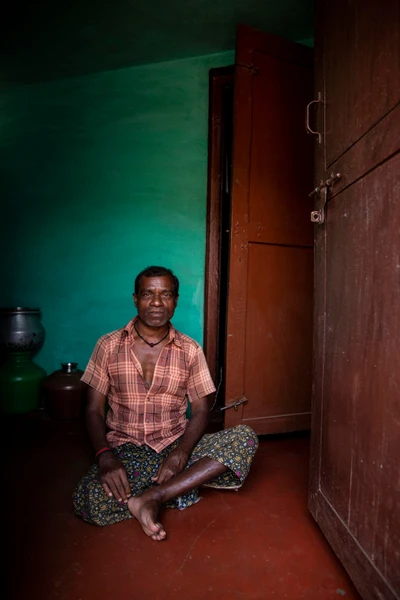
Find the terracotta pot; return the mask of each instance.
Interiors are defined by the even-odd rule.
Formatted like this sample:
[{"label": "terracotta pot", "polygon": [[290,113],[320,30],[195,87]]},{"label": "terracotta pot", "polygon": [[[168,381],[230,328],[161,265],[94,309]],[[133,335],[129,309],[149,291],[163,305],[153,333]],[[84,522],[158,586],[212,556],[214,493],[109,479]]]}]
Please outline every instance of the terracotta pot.
[{"label": "terracotta pot", "polygon": [[84,371],[77,369],[78,363],[61,363],[62,368],[55,371],[47,377],[43,385],[45,402],[46,409],[50,417],[56,420],[74,420],[82,417],[86,386],[80,379]]}]

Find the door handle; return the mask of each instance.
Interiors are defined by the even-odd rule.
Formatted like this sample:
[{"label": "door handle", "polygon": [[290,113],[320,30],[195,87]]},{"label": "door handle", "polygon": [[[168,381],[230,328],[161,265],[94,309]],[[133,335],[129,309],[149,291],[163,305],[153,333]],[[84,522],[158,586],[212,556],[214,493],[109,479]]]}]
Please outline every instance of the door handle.
[{"label": "door handle", "polygon": [[309,134],[317,135],[318,137],[318,145],[320,145],[322,140],[322,134],[310,128],[310,109],[311,105],[321,102],[321,94],[319,91],[317,99],[312,101],[308,103],[306,109],[305,124],[306,132]]}]

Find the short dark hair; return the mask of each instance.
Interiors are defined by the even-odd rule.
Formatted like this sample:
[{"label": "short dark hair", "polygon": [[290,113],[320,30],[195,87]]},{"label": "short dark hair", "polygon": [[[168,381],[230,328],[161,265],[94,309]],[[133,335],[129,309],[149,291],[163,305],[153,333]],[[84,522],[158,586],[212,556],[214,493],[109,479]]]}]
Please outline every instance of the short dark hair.
[{"label": "short dark hair", "polygon": [[151,277],[170,276],[173,281],[173,285],[174,293],[176,297],[179,295],[179,279],[175,275],[172,270],[161,266],[150,266],[140,272],[135,279],[134,290],[135,295],[138,295],[141,283],[143,277]]}]

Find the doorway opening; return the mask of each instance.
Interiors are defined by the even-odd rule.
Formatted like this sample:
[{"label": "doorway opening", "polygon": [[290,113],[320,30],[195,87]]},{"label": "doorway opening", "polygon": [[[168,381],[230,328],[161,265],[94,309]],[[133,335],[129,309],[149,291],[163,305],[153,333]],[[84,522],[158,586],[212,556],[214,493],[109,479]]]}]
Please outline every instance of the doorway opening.
[{"label": "doorway opening", "polygon": [[220,409],[224,406],[225,388],[225,375],[227,311],[230,233],[233,133],[234,85],[234,66],[211,69],[209,79],[210,102],[209,107],[209,149],[207,227],[205,306],[205,329],[204,348],[210,371],[217,388],[214,408],[211,418],[211,427],[215,429],[223,425],[223,413]]}]

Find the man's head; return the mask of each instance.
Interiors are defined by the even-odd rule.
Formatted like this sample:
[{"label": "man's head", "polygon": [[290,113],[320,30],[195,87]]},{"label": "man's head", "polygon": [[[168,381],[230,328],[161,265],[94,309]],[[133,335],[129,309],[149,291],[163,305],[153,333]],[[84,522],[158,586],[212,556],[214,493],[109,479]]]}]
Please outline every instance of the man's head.
[{"label": "man's head", "polygon": [[138,274],[135,280],[134,302],[137,309],[140,320],[146,325],[150,327],[161,327],[167,323],[172,317],[178,302],[179,288],[179,280],[170,269],[158,266],[152,266],[145,269]]},{"label": "man's head", "polygon": [[163,277],[168,276],[172,279],[174,292],[176,297],[180,296],[179,295],[179,280],[174,274],[172,270],[161,266],[150,266],[140,272],[137,276],[135,280],[134,289],[134,294],[137,295],[138,294],[142,279],[144,277],[150,278],[155,277]]}]

